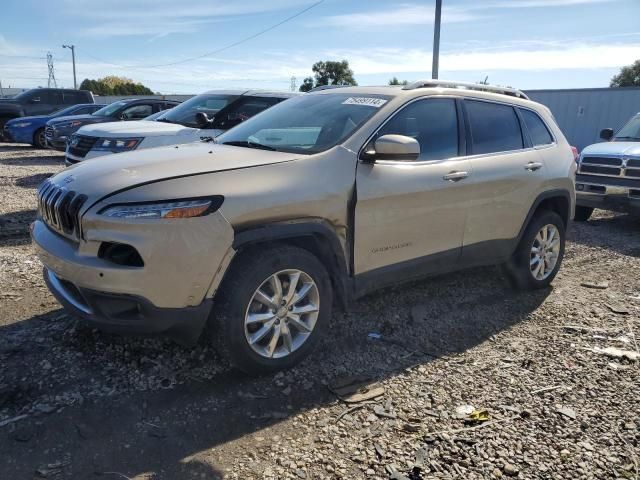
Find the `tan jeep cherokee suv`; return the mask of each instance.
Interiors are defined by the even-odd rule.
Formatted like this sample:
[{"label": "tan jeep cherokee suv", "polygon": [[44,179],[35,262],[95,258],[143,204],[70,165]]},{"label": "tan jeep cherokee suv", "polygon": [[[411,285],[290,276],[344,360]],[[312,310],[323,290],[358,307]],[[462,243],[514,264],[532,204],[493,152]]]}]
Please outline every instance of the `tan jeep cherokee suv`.
[{"label": "tan jeep cherokee suv", "polygon": [[480,85],[425,81],[402,87],[348,87],[322,90],[285,101],[216,138],[216,142],[164,147],[115,155],[107,161],[88,161],[57,174],[38,188],[39,214],[31,233],[42,262],[48,287],[67,309],[105,330],[136,333],[165,333],[184,343],[196,341],[205,325],[235,366],[252,373],[266,372],[293,365],[310,352],[329,322],[334,301],[341,305],[373,289],[447,271],[499,263],[519,288],[545,288],[557,273],[563,256],[567,223],[573,217],[575,164],[572,151],[547,108],[531,101],[520,91]]}]

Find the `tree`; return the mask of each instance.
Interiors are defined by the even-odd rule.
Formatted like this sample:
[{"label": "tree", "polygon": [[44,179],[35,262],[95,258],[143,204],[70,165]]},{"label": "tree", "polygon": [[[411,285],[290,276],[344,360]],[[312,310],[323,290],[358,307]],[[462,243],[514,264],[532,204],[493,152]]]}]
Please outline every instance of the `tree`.
[{"label": "tree", "polygon": [[620,73],[612,78],[610,83],[610,87],[621,87],[640,86],[640,60],[636,60],[633,64],[628,66],[622,67]]},{"label": "tree", "polygon": [[80,84],[80,89],[90,91],[97,95],[107,96],[108,95],[153,95],[153,91],[140,83],[137,83],[130,79],[124,77],[112,76],[107,76],[103,78],[95,80],[91,79],[86,79]]},{"label": "tree", "polygon": [[409,81],[405,80],[401,81],[396,77],[395,76],[390,80],[389,81],[389,85],[407,85]]},{"label": "tree", "polygon": [[303,92],[307,92],[313,88],[326,85],[358,85],[353,76],[353,71],[349,68],[349,64],[346,59],[341,61],[320,61],[315,63],[311,68],[314,73],[314,77],[309,77],[305,78],[299,90]]}]

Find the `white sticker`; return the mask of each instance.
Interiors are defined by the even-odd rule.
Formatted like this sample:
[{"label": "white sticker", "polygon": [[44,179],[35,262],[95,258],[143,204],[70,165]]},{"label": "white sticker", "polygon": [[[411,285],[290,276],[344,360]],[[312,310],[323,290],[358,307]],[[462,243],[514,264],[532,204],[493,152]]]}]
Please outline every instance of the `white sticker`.
[{"label": "white sticker", "polygon": [[341,104],[359,105],[368,106],[376,108],[379,108],[384,105],[388,101],[385,99],[370,97],[350,97]]}]

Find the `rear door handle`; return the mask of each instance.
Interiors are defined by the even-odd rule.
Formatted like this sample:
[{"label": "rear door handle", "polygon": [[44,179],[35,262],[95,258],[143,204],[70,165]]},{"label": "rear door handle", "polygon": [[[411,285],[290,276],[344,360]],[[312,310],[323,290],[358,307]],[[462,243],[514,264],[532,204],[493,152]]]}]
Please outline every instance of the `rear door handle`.
[{"label": "rear door handle", "polygon": [[468,177],[468,172],[464,171],[454,171],[443,176],[443,179],[447,181],[455,182],[459,181]]},{"label": "rear door handle", "polygon": [[543,164],[539,162],[529,162],[524,168],[529,171],[535,171],[540,169],[541,167],[542,169]]}]

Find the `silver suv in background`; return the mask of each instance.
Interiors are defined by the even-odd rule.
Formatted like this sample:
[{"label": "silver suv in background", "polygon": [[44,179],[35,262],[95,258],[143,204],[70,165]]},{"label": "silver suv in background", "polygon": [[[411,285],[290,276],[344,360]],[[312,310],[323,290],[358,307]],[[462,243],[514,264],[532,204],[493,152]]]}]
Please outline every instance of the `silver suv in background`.
[{"label": "silver suv in background", "polygon": [[640,112],[634,116],[615,134],[612,128],[602,129],[600,136],[605,142],[588,146],[582,152],[579,159],[579,165],[576,181],[576,205],[575,221],[587,221],[595,208],[620,212],[640,213]]},{"label": "silver suv in background", "polygon": [[31,232],[50,290],[67,309],[105,330],[141,333],[165,333],[184,343],[194,342],[209,322],[212,339],[238,368],[255,374],[292,366],[311,351],[329,325],[334,301],[341,305],[372,290],[435,274],[475,266],[499,264],[519,289],[547,288],[557,273],[563,258],[566,227],[574,212],[574,155],[548,109],[516,90],[472,84],[426,81],[400,87],[345,87],[314,92],[285,101],[208,142],[136,151],[76,165],[47,180],[38,190],[39,213]]},{"label": "silver suv in background", "polygon": [[251,90],[213,90],[194,97],[173,108],[151,122],[147,121],[124,122],[113,122],[86,126],[79,129],[66,147],[66,165],[110,154],[168,145],[182,144],[199,141],[203,137],[214,137],[278,103],[300,93]]}]

